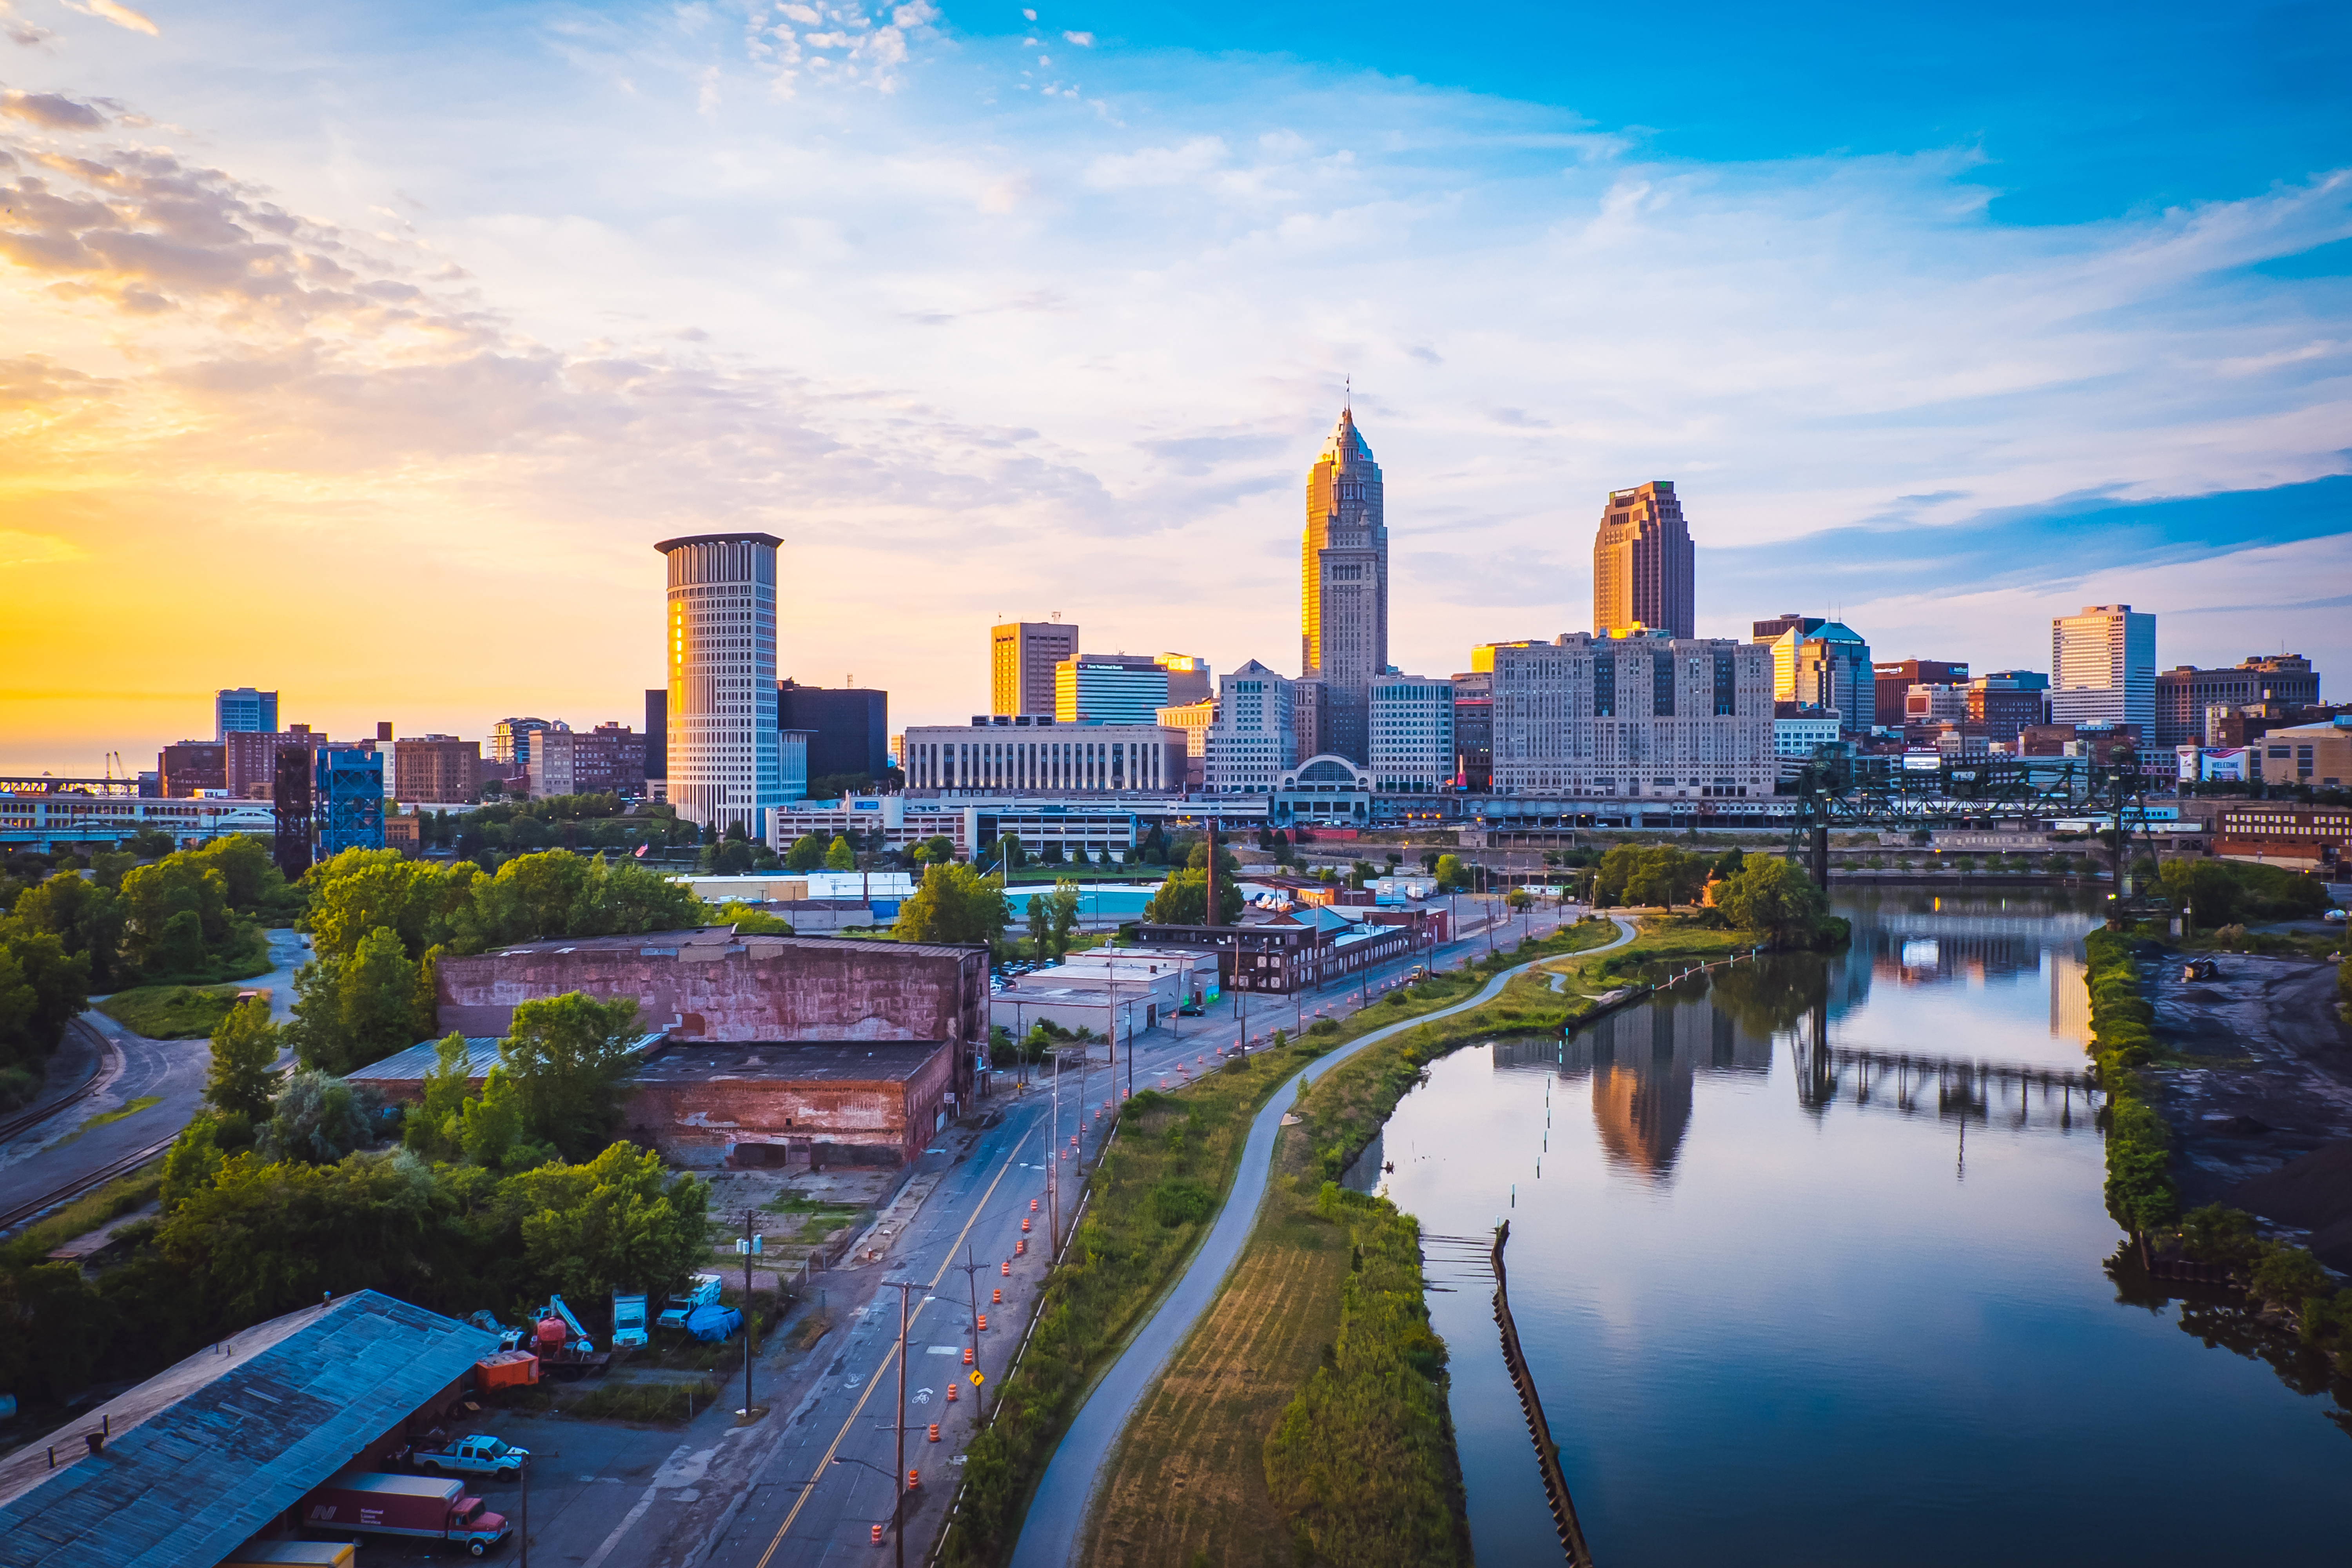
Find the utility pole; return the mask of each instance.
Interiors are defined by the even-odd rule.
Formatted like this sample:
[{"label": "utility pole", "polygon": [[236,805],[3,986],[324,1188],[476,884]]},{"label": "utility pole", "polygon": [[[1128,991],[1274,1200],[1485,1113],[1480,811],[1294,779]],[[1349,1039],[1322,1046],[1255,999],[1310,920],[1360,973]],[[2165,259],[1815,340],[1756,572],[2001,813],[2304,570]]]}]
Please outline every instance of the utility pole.
[{"label": "utility pole", "polygon": [[747,1205],[743,1215],[744,1236],[739,1245],[744,1258],[743,1311],[745,1332],[744,1363],[745,1386],[745,1404],[740,1415],[748,1421],[753,1413],[752,1373],[754,1356],[754,1320],[751,1300],[752,1263],[759,1251],[762,1238],[756,1230],[754,1211]]},{"label": "utility pole", "polygon": [[901,1293],[900,1329],[898,1350],[898,1404],[893,1425],[896,1453],[893,1475],[893,1531],[897,1568],[905,1568],[903,1528],[904,1501],[907,1489],[905,1451],[907,1383],[907,1341],[908,1323],[908,1295],[915,1284],[911,1281],[885,1281],[885,1288],[896,1287]]},{"label": "utility pole", "polygon": [[1052,1084],[1051,1131],[1048,1142],[1049,1160],[1047,1167],[1049,1219],[1048,1256],[1049,1266],[1058,1262],[1058,1243],[1059,1237],[1057,1188],[1058,1168],[1062,1154],[1059,1132],[1058,1106],[1058,1081],[1061,1053],[1058,1047],[1054,1051],[1055,1068]]},{"label": "utility pole", "polygon": [[[967,1243],[967,1264],[948,1266],[967,1275],[970,1310],[971,1318],[971,1337],[973,1362],[971,1371],[975,1375],[982,1374],[979,1337],[979,1318],[976,1285],[977,1271],[982,1266],[978,1265]],[[986,1415],[985,1377],[975,1388],[976,1420],[984,1423]]]}]

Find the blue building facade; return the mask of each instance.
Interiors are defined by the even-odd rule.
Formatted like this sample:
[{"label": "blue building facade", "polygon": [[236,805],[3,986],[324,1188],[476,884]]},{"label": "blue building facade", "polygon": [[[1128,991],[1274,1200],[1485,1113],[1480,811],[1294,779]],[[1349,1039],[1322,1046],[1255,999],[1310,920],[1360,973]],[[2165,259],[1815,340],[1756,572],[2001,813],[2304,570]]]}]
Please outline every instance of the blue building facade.
[{"label": "blue building facade", "polygon": [[316,753],[314,813],[318,828],[319,859],[325,860],[348,848],[382,848],[385,847],[383,805],[384,795],[383,757],[373,752],[337,748],[322,749]]}]

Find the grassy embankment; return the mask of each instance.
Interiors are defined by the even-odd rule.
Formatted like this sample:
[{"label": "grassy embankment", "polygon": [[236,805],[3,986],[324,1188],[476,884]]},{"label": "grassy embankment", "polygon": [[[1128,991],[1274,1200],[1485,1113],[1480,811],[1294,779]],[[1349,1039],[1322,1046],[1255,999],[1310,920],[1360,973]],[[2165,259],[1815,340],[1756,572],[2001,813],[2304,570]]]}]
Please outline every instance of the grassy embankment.
[{"label": "grassy embankment", "polygon": [[[1649,916],[1637,941],[1612,952],[1547,964],[1567,977],[1563,993],[1542,973],[1517,978],[1493,1002],[1371,1047],[1322,1076],[1297,1108],[1303,1124],[1284,1134],[1267,1205],[1235,1274],[1129,1426],[1109,1472],[1088,1543],[1088,1562],[1131,1564],[1466,1562],[1466,1540],[1456,1537],[1461,1491],[1445,1407],[1444,1348],[1426,1325],[1413,1218],[1335,1184],[1433,1058],[1498,1032],[1549,1031],[1591,1010],[1591,996],[1728,956],[1748,940],[1685,917]],[[1510,954],[1468,981],[1451,976],[1375,1005],[1323,1038],[1331,1044],[1460,998],[1523,955]],[[1598,921],[1571,928],[1548,948],[1567,954],[1614,940],[1614,925]]]},{"label": "grassy embankment", "polygon": [[[1088,1208],[1059,1267],[1048,1278],[1034,1331],[1020,1366],[1005,1382],[991,1425],[971,1447],[960,1513],[941,1560],[951,1564],[995,1563],[1010,1552],[1026,1499],[1084,1393],[1188,1258],[1229,1187],[1251,1117],[1292,1070],[1356,1035],[1462,1000],[1501,969],[1538,955],[1570,953],[1613,936],[1613,928],[1588,925],[1430,980],[1350,1017],[1209,1074],[1172,1093],[1140,1092],[1122,1108],[1118,1135],[1090,1179]],[[1276,1388],[1277,1406],[1298,1392],[1304,1373]]]},{"label": "grassy embankment", "polygon": [[183,985],[142,986],[119,993],[99,1005],[98,1009],[140,1036],[152,1039],[207,1038],[233,1006],[239,986],[226,984],[201,986]]}]

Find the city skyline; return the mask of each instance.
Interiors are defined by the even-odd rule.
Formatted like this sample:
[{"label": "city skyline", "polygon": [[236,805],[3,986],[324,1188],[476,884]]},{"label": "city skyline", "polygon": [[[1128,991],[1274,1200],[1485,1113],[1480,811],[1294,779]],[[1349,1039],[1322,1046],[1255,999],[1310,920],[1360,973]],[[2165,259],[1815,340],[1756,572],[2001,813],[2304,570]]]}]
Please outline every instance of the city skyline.
[{"label": "city skyline", "polygon": [[[1705,116],[1675,117],[1595,63],[1552,78],[1426,41],[1423,58],[1301,56],[1266,16],[1203,23],[1112,8],[1017,27],[953,6],[872,16],[862,55],[803,41],[794,79],[679,13],[324,15],[259,5],[131,25],[24,0],[0,69],[1,183],[45,182],[1,226],[0,293],[19,327],[1,391],[21,429],[3,468],[0,766],[80,773],[202,733],[212,690],[257,684],[322,731],[481,733],[515,711],[628,719],[662,655],[647,539],[758,528],[785,538],[786,578],[816,586],[782,631],[780,674],[889,689],[900,721],[954,721],[990,705],[975,628],[1062,608],[1100,651],[1188,647],[1222,670],[1269,654],[1290,616],[1295,484],[1348,381],[1395,484],[1391,664],[1442,673],[1475,644],[1585,626],[1590,518],[1610,490],[1669,478],[1700,521],[1696,631],[1718,637],[1790,606],[1855,625],[1883,654],[1964,653],[1981,668],[2040,667],[2053,616],[2126,601],[2163,618],[2163,664],[2227,665],[2275,641],[2339,668],[2352,650],[2336,584],[2352,576],[2338,392],[2352,190],[2305,104],[2197,91],[2194,140],[2121,114],[2171,67],[2152,26],[2093,90],[2056,81],[1969,98],[1960,50],[1939,120],[1873,94],[1758,94],[1740,28],[1672,40]],[[870,641],[918,582],[923,612]],[[2093,24],[2033,17],[2054,48]],[[201,603],[214,626],[192,658],[186,617]],[[1644,47],[1643,22],[1609,18],[1608,37]]]}]

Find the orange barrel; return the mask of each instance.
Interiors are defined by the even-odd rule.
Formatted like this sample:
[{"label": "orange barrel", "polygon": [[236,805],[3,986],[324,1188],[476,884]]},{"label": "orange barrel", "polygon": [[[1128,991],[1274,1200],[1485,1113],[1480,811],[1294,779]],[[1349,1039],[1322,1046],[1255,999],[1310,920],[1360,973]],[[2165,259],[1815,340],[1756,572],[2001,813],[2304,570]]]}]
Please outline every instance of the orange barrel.
[{"label": "orange barrel", "polygon": [[963,1365],[970,1366],[974,1365],[974,1352],[971,1347],[963,1347],[962,1355]]},{"label": "orange barrel", "polygon": [[1001,1277],[1010,1277],[1010,1260],[1005,1260],[1001,1265]]},{"label": "orange barrel", "polygon": [[977,1331],[985,1331],[987,1327],[987,1321],[986,1314],[977,1314]]},{"label": "orange barrel", "polygon": [[993,1289],[992,1305],[1001,1305],[1003,1300],[1002,1287]]},{"label": "orange barrel", "polygon": [[947,1384],[945,1399],[947,1403],[954,1403],[958,1401],[958,1384],[951,1378]]},{"label": "orange barrel", "polygon": [[877,1523],[871,1526],[871,1536],[872,1543],[878,1546],[884,1542],[884,1528],[881,1524]]},{"label": "orange barrel", "polygon": [[907,1486],[908,1490],[911,1491],[919,1489],[919,1471],[910,1468],[908,1472]]},{"label": "orange barrel", "polygon": [[1032,1222],[1029,1218],[1024,1216],[1022,1221],[1022,1230],[1024,1235],[1028,1234],[1032,1227]]},{"label": "orange barrel", "polygon": [[929,1441],[935,1443],[940,1442],[940,1428],[939,1424],[929,1424]]},{"label": "orange barrel", "polygon": [[1025,1256],[1026,1240],[1023,1239],[1016,1239],[1016,1257]]},{"label": "orange barrel", "polygon": [[1034,1214],[1039,1211],[1039,1200],[1033,1197],[1030,1201],[1030,1212]]}]

